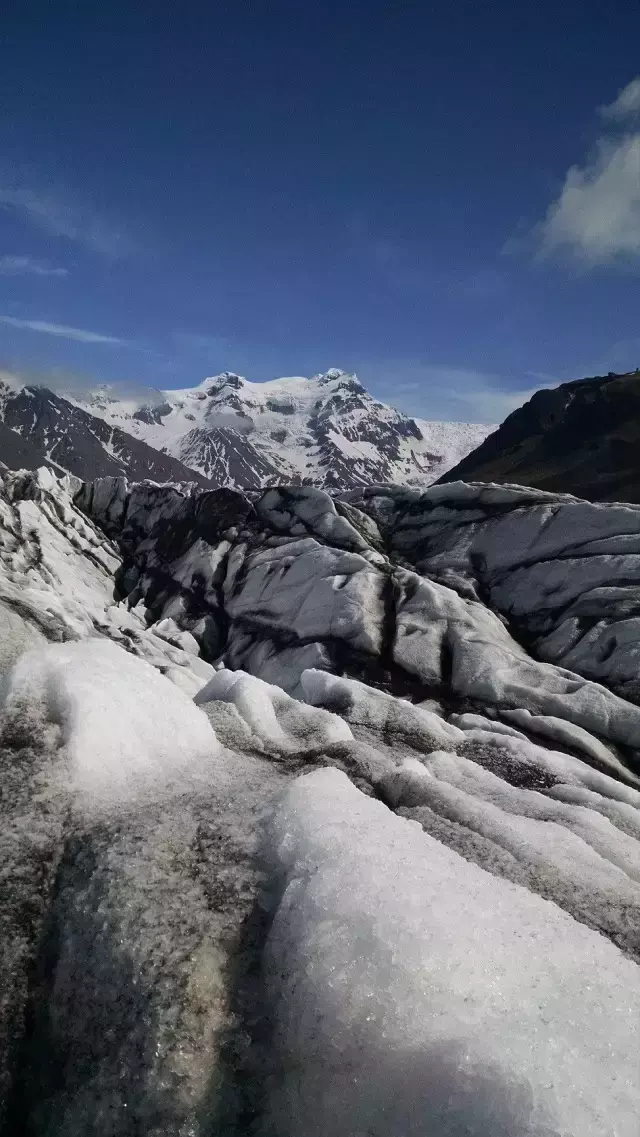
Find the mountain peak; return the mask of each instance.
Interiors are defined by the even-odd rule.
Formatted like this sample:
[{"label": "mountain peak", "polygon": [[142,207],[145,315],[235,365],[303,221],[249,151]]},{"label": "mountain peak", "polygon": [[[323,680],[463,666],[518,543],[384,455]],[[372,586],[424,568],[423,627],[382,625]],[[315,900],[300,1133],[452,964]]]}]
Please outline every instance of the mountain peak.
[{"label": "mountain peak", "polygon": [[485,437],[489,427],[460,424],[424,424],[373,398],[355,375],[335,367],[311,377],[288,376],[257,383],[227,371],[207,379],[195,388],[163,392],[171,412],[154,423],[136,421],[132,429],[152,445],[160,447],[216,482],[241,488],[257,488],[284,480],[342,490],[383,482],[398,482],[428,485]]},{"label": "mountain peak", "polygon": [[193,388],[194,391],[201,391],[208,395],[216,395],[225,388],[239,390],[245,385],[246,381],[244,378],[230,371],[226,371],[215,376],[205,378],[196,388]]}]

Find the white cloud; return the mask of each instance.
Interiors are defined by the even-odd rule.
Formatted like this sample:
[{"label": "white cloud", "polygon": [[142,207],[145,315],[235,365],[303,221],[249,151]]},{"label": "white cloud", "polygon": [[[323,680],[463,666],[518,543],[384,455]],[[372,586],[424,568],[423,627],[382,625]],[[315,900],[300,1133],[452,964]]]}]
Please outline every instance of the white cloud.
[{"label": "white cloud", "polygon": [[139,404],[155,405],[165,401],[163,392],[136,379],[120,378],[106,383],[93,376],[80,374],[60,368],[54,368],[46,372],[40,372],[37,377],[37,384],[48,388],[61,395],[81,400],[96,394],[105,394],[121,400],[129,399]]},{"label": "white cloud", "polygon": [[597,140],[594,155],[582,165],[575,165],[568,170],[560,196],[551,205],[543,222],[537,229],[540,256],[546,257],[564,250],[588,267],[620,261],[635,261],[640,255],[640,131],[631,129],[620,132],[620,125],[640,115],[640,77],[626,86],[612,104],[600,108],[600,114],[610,125],[608,132]]},{"label": "white cloud", "polygon": [[583,168],[573,167],[569,170],[559,199],[550,208],[542,227],[542,253],[548,254],[565,247],[589,265],[605,264],[621,257],[640,257],[640,134],[631,134],[615,142],[604,139],[600,140],[595,161]]},{"label": "white cloud", "polygon": [[0,276],[34,275],[48,277],[53,276],[58,277],[67,276],[69,271],[65,268],[52,266],[45,261],[41,261],[26,255],[5,255],[0,257]]},{"label": "white cloud", "polygon": [[7,185],[0,187],[0,206],[22,215],[35,225],[56,237],[62,237],[83,245],[92,251],[113,259],[127,255],[133,251],[133,243],[122,227],[99,215],[96,211],[77,201],[70,194],[57,191],[42,191],[23,186]]},{"label": "white cloud", "polygon": [[636,78],[622,89],[614,102],[598,109],[600,114],[604,119],[621,121],[634,117],[640,113],[640,78]]},{"label": "white cloud", "polygon": [[78,328],[37,320],[26,320],[15,318],[10,316],[2,315],[0,321],[6,325],[16,328],[60,337],[83,343],[119,345],[125,345],[127,341],[118,338]]}]

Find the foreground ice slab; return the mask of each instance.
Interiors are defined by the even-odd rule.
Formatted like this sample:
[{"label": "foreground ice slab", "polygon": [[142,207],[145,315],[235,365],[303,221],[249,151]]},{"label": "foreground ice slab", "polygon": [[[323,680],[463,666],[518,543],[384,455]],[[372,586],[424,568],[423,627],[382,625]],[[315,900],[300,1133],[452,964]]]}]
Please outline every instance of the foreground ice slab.
[{"label": "foreground ice slab", "polygon": [[[47,647],[24,654],[5,679],[0,726],[0,1127],[3,1136],[103,1137],[184,1137],[219,1119],[221,1133],[237,1111],[226,1080],[237,1055],[223,1057],[228,1038],[235,1038],[234,968],[244,959],[256,964],[251,921],[261,871],[255,854],[262,809],[280,789],[282,777],[277,767],[222,749],[204,712],[146,662],[101,638]],[[238,1029],[238,1054],[244,1042]]]},{"label": "foreground ice slab", "polygon": [[[635,513],[506,487],[441,486],[426,494],[383,487],[345,503],[311,487],[277,487],[256,495],[109,480],[83,486],[40,473],[0,475],[0,922],[0,1129],[3,1137],[168,1137],[398,1136],[628,1134],[638,1083],[632,1079],[640,952],[640,705],[633,688],[606,678],[607,660],[633,660],[638,643],[633,554],[618,562],[615,595],[581,592],[579,627],[616,638],[593,649],[583,675],[545,661],[524,603],[530,569],[540,585],[534,604],[559,629],[567,589],[602,571],[599,557],[632,545]],[[502,601],[523,569],[518,612]],[[294,778],[321,767],[332,769],[294,785]]]},{"label": "foreground ice slab", "polygon": [[640,1103],[637,1050],[640,1034],[640,997],[637,968],[604,939],[524,889],[489,875],[359,792],[338,771],[326,770],[298,779],[289,790],[272,824],[273,853],[282,876],[282,893],[267,947],[268,988],[274,1006],[277,1065],[271,1077],[268,1116],[262,1132],[287,1137],[358,1134],[385,1137],[476,1134],[480,1137],[575,1137],[635,1137]]}]

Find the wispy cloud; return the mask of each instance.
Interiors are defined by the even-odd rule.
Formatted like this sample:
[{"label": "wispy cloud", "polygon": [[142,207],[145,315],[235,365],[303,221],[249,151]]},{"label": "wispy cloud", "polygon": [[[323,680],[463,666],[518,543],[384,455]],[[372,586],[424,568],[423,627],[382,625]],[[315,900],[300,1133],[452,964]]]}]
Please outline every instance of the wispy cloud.
[{"label": "wispy cloud", "polygon": [[461,366],[423,362],[418,360],[403,359],[395,361],[353,361],[353,366],[363,383],[378,397],[409,414],[429,420],[449,420],[467,422],[499,423],[509,414],[524,403],[541,387],[555,386],[560,381],[548,375],[526,375],[527,385],[516,388],[505,376]]},{"label": "wispy cloud", "polygon": [[19,367],[11,370],[0,369],[0,382],[14,389],[19,389],[25,386],[36,387],[44,387],[61,395],[82,401],[96,394],[107,395],[117,399],[129,399],[139,404],[155,405],[165,400],[163,392],[151,387],[139,380],[123,377],[111,380],[107,383],[95,375],[78,373],[61,367],[41,369]]},{"label": "wispy cloud", "polygon": [[5,255],[0,257],[0,276],[10,276],[33,275],[44,277],[64,277],[68,275],[68,269],[51,265],[47,262],[33,258],[27,255]]},{"label": "wispy cloud", "polygon": [[90,206],[77,200],[71,192],[56,190],[38,190],[24,185],[0,185],[0,207],[19,214],[44,231],[56,237],[61,237],[83,245],[94,252],[113,259],[129,255],[135,248],[134,242],[122,226],[106,218]]},{"label": "wispy cloud", "polygon": [[0,318],[1,323],[15,328],[64,338],[78,342],[90,344],[104,344],[124,346],[128,346],[128,342],[122,339],[87,330],[45,321],[20,319],[2,314]]},{"label": "wispy cloud", "polygon": [[627,85],[613,103],[600,109],[600,115],[609,125],[607,133],[598,138],[593,156],[581,166],[573,166],[568,171],[559,197],[550,207],[544,220],[537,229],[540,256],[547,257],[564,249],[588,267],[610,263],[621,260],[636,262],[640,256],[640,130],[632,128],[640,118],[640,77]]}]

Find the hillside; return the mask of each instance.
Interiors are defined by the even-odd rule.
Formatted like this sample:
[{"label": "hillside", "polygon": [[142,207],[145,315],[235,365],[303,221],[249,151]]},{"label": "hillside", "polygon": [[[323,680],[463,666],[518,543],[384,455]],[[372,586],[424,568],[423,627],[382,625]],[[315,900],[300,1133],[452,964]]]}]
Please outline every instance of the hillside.
[{"label": "hillside", "polygon": [[538,391],[525,405],[513,412],[497,430],[482,441],[479,446],[441,476],[441,482],[461,480],[513,483],[569,493],[592,500],[640,502],[640,372],[601,376],[563,384],[555,389]]},{"label": "hillside", "polygon": [[62,472],[67,472],[83,479],[96,477],[125,475],[131,478],[150,478],[161,482],[174,481],[193,481],[204,487],[209,484],[205,476],[190,469],[173,457],[159,452],[139,439],[91,414],[44,387],[20,386],[0,377],[0,461],[12,469],[27,468],[34,469],[43,464]]}]

